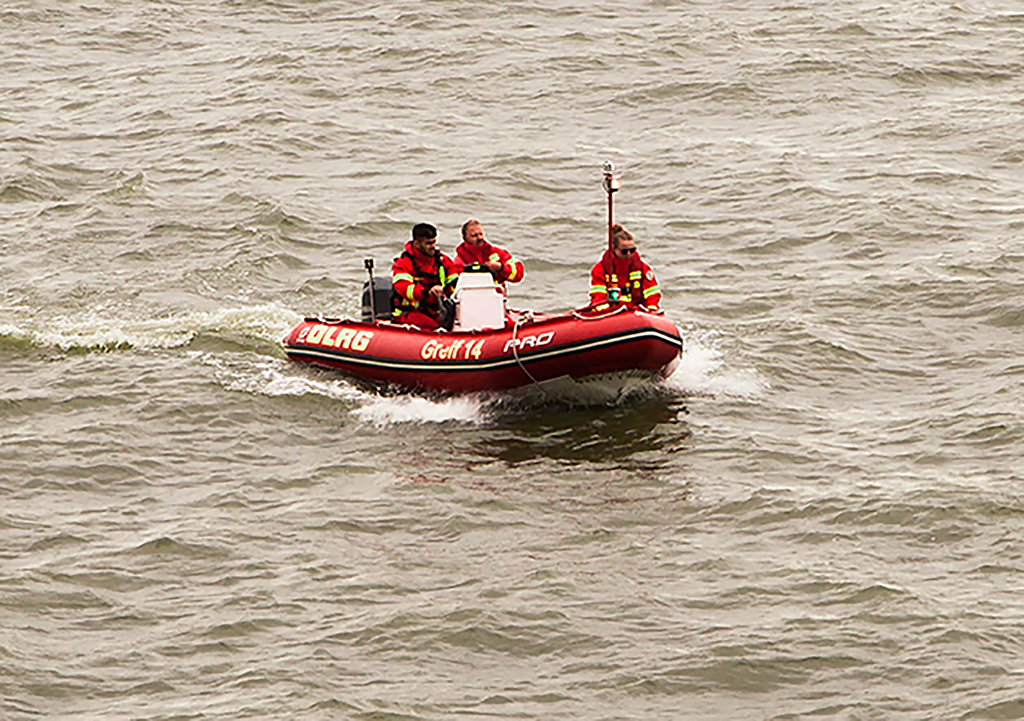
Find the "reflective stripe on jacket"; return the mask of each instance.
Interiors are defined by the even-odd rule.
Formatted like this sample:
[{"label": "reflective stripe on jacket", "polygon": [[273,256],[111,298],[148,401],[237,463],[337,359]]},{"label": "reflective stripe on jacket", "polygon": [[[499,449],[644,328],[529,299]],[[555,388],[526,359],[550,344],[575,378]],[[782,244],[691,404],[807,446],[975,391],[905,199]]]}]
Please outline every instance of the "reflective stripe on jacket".
[{"label": "reflective stripe on jacket", "polygon": [[600,310],[610,307],[613,302],[609,300],[610,291],[617,288],[619,295],[618,303],[637,306],[642,305],[652,309],[658,308],[660,304],[661,294],[653,269],[640,258],[639,252],[634,253],[627,259],[616,258],[611,250],[606,250],[603,256],[593,267],[591,273],[590,304]]},{"label": "reflective stripe on jacket", "polygon": [[433,286],[440,285],[446,293],[450,293],[458,276],[453,261],[438,250],[433,256],[427,256],[416,252],[411,241],[406,243],[403,253],[395,259],[392,269],[393,301],[395,319],[410,310],[419,310],[433,317],[437,317],[439,310],[437,301],[429,292]]}]

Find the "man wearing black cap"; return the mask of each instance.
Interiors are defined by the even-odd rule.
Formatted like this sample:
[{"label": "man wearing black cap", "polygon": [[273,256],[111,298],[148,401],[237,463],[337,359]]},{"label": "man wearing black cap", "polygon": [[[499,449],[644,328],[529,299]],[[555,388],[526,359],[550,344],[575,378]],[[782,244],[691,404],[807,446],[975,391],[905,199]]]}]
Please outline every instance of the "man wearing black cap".
[{"label": "man wearing black cap", "polygon": [[394,290],[394,322],[414,325],[424,329],[436,329],[440,327],[440,302],[442,298],[451,295],[458,275],[452,260],[437,249],[437,229],[428,223],[419,223],[412,228],[412,240],[408,241],[402,254],[395,259],[392,268],[392,282]]}]

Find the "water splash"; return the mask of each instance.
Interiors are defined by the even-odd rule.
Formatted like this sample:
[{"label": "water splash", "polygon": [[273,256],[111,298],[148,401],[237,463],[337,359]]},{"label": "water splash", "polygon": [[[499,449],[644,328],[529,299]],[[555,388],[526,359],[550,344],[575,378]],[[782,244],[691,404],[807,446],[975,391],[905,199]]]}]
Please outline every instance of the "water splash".
[{"label": "water splash", "polygon": [[443,423],[452,421],[475,424],[485,422],[487,403],[481,396],[463,396],[441,399],[433,399],[410,395],[389,397],[383,396],[371,396],[368,403],[355,411],[355,415],[361,420],[382,427],[404,423]]},{"label": "water splash", "polygon": [[667,386],[687,394],[735,397],[754,399],[762,397],[769,386],[753,369],[737,369],[728,367],[720,347],[719,334],[712,332],[701,332],[686,337],[685,350],[678,367],[666,382]]}]

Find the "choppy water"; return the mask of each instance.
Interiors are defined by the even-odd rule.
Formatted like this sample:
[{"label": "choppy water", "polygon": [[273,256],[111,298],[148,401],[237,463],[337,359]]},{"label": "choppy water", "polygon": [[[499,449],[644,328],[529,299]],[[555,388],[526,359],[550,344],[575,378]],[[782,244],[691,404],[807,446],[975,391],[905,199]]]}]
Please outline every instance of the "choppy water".
[{"label": "choppy water", "polygon": [[[607,2],[165,2],[8,0],[0,11],[0,718],[124,719],[276,718],[905,719],[1024,718],[1024,502],[1021,491],[1024,306],[1024,12],[1018,2]],[[495,398],[376,397],[328,373],[289,365],[279,339],[304,313],[356,314],[365,256],[386,267],[415,221],[435,222],[449,251],[469,215],[528,264],[514,304],[550,312],[581,304],[605,233],[600,164],[609,158],[624,174],[616,210],[660,275],[667,310],[685,332],[688,355],[660,392],[609,408],[576,408]]]}]

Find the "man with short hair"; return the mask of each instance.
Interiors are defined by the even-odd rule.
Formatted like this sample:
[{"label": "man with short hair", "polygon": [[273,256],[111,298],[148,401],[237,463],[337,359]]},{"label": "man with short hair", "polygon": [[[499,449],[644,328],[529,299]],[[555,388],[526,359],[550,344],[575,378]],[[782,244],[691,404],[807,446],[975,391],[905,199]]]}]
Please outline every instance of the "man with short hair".
[{"label": "man with short hair", "polygon": [[440,327],[440,303],[442,298],[451,295],[458,275],[453,261],[437,249],[437,229],[428,223],[419,223],[412,228],[412,239],[406,243],[403,253],[395,259],[392,267],[393,301],[393,322],[414,325],[424,329],[436,329]]},{"label": "man with short hair", "polygon": [[591,274],[590,305],[593,310],[600,311],[621,304],[655,310],[660,305],[661,293],[654,272],[640,257],[633,235],[618,223],[612,226],[612,247],[606,250],[601,259],[593,266]]},{"label": "man with short hair", "polygon": [[486,241],[481,223],[475,219],[469,219],[462,225],[462,235],[463,241],[456,250],[456,268],[461,273],[466,267],[477,265],[489,271],[497,285],[507,294],[506,282],[518,283],[522,280],[525,274],[524,264],[512,256],[509,252]]}]

